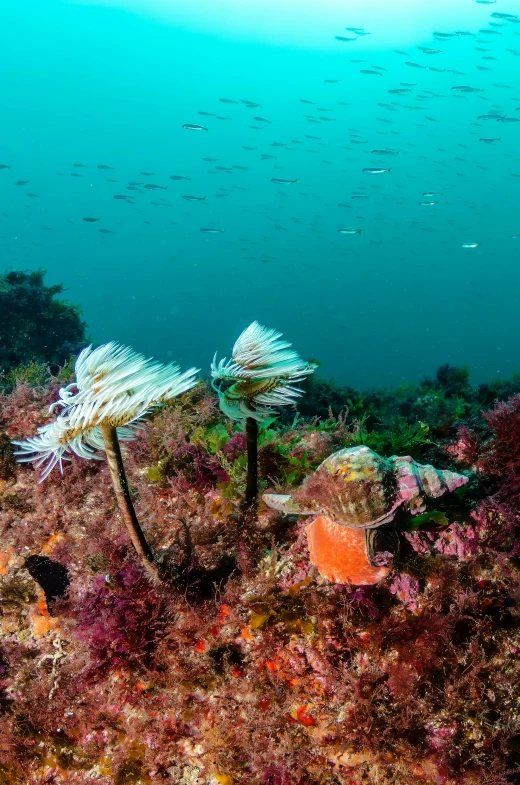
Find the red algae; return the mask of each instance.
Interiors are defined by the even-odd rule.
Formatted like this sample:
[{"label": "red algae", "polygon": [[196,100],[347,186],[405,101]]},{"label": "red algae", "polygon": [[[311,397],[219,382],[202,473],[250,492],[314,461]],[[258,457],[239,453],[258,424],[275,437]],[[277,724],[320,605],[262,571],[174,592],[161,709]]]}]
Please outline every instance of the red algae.
[{"label": "red algae", "polygon": [[[442,500],[431,521],[399,520],[400,555],[390,567],[369,564],[363,531],[339,526],[339,532],[318,519],[311,523],[271,511],[245,517],[241,506],[244,483],[244,436],[223,421],[203,384],[149,419],[136,442],[123,446],[135,508],[165,571],[166,581],[152,586],[121,529],[105,462],[72,462],[38,486],[33,468],[15,464],[5,451],[5,471],[0,481],[0,785],[122,785],[163,782],[175,785],[432,785],[514,785],[520,781],[517,696],[520,679],[520,585],[515,444],[507,441],[507,416],[516,417],[516,400],[499,407],[500,426],[492,412],[486,419],[473,416],[472,431],[458,436],[454,426],[444,441],[416,457],[438,465],[441,453],[476,469],[462,495]],[[311,420],[271,427],[265,442],[263,491],[290,492],[327,456],[361,431],[344,417],[339,424],[332,416],[319,426]],[[11,439],[28,435],[47,420],[51,388],[18,388],[0,399],[0,427]],[[65,567],[71,587],[51,604],[25,566],[29,557],[45,557]]]}]

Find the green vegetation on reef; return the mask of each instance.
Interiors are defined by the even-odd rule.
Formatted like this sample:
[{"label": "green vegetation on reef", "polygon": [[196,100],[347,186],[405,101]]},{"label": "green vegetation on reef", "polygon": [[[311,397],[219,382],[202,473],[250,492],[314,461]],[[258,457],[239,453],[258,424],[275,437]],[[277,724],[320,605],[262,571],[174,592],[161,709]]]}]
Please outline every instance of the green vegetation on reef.
[{"label": "green vegetation on reef", "polygon": [[6,376],[7,385],[14,388],[18,383],[25,384],[31,387],[43,386],[49,379],[49,372],[48,365],[43,362],[30,361],[27,363],[22,363],[16,367],[11,369]]},{"label": "green vegetation on reef", "polygon": [[63,286],[59,284],[48,286],[44,284],[44,271],[27,272],[11,271],[0,275],[0,382],[12,386],[18,379],[32,384],[43,381],[45,376],[43,369],[50,366],[53,371],[62,366],[87,343],[85,322],[81,318],[81,311],[79,307],[68,303],[58,297],[63,291]]}]

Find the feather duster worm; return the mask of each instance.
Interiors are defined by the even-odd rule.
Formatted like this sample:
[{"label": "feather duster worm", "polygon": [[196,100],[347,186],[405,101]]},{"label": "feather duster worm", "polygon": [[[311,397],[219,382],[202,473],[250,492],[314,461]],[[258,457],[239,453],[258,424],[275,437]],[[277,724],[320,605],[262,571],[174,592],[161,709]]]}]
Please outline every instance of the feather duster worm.
[{"label": "feather duster worm", "polygon": [[316,366],[301,359],[288,342],[280,340],[281,334],[272,329],[265,328],[255,321],[241,334],[235,343],[230,361],[223,359],[218,362],[215,355],[211,366],[212,386],[218,394],[220,407],[224,414],[234,420],[246,420],[248,463],[246,502],[248,506],[256,500],[258,480],[258,422],[277,415],[277,407],[293,404],[303,392],[295,385],[315,370]]},{"label": "feather duster worm", "polygon": [[[212,385],[218,394],[221,409],[230,419],[241,420],[249,417],[261,421],[276,414],[276,407],[292,404],[303,393],[295,385],[315,370],[316,366],[301,359],[288,342],[279,340],[282,334],[262,326],[256,320],[241,334],[235,343],[230,361],[223,359],[217,362],[215,354],[211,367]],[[226,389],[222,388],[222,382],[228,382],[232,385]]]},{"label": "feather duster worm", "polygon": [[191,369],[182,374],[178,366],[173,364],[166,365],[150,360],[128,348],[112,342],[93,350],[91,346],[83,349],[76,360],[75,369],[76,381],[59,391],[59,399],[50,406],[51,413],[62,407],[54,421],[38,429],[38,435],[23,441],[13,441],[20,448],[15,452],[20,462],[33,462],[36,467],[44,466],[39,482],[44,480],[56,465],[63,471],[63,460],[69,460],[68,454],[73,453],[84,459],[101,459],[95,451],[105,451],[119,507],[135,549],[148,570],[156,577],[156,569],[152,566],[153,555],[138,521],[131,499],[121,454],[119,440],[131,440],[143,417],[155,407],[191,388],[195,383],[196,369]]}]

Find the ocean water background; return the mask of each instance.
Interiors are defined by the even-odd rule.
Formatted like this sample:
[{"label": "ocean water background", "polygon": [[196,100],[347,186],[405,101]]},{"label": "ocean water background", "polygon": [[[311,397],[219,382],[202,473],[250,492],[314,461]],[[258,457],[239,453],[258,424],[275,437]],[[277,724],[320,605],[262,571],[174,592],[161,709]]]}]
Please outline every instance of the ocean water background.
[{"label": "ocean water background", "polygon": [[[1,124],[0,169],[0,269],[48,270],[47,283],[64,282],[68,300],[81,304],[93,342],[118,341],[158,358],[207,368],[214,351],[229,355],[235,337],[253,318],[282,331],[304,358],[318,357],[324,373],[361,389],[418,381],[444,363],[469,365],[474,383],[519,372],[520,209],[520,6],[512,1],[333,2],[232,0],[65,2],[54,0],[6,0],[0,7]],[[368,168],[392,168],[381,175],[362,172]],[[188,123],[204,125],[205,131],[185,130]],[[491,16],[496,13],[518,15],[518,20]],[[144,189],[144,184],[167,186],[167,190]],[[382,149],[398,151],[397,155],[373,154]],[[296,180],[291,184],[273,184],[272,179]],[[339,234],[341,228],[362,230],[353,234]]]}]

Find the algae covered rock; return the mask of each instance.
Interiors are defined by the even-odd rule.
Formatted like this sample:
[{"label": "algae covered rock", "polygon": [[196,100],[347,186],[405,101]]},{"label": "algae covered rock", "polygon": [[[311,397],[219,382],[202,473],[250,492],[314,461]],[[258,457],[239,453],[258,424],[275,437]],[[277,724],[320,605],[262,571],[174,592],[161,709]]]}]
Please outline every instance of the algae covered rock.
[{"label": "algae covered rock", "polygon": [[58,366],[62,365],[87,342],[85,334],[86,326],[78,306],[72,305],[57,297],[64,290],[61,284],[46,286],[43,282],[45,273],[41,271],[31,272],[11,271],[0,275],[0,368],[4,373],[8,373],[22,364],[34,362]]}]

